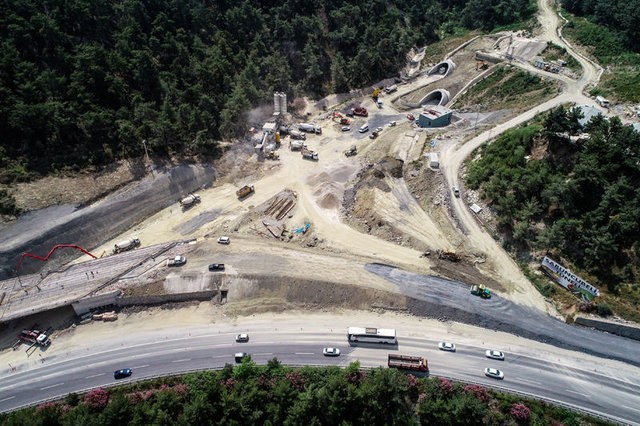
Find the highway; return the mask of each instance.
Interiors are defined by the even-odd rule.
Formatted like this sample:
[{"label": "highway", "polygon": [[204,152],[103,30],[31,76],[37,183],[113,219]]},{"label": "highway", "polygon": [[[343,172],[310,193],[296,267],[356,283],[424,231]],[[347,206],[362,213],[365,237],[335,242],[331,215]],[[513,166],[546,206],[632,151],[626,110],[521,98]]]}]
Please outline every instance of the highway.
[{"label": "highway", "polygon": [[[46,364],[0,377],[0,411],[6,411],[47,399],[114,383],[113,371],[122,368],[133,368],[132,378],[118,381],[123,383],[166,374],[223,367],[227,363],[234,363],[233,353],[240,351],[248,352],[259,365],[275,357],[287,365],[345,365],[358,359],[364,367],[385,366],[388,352],[428,356],[431,374],[508,389],[562,402],[588,411],[604,413],[622,422],[634,424],[640,417],[640,375],[612,377],[610,373],[578,368],[563,363],[561,357],[555,363],[522,353],[513,353],[503,348],[495,348],[505,352],[506,359],[502,361],[488,360],[484,355],[485,348],[473,345],[459,344],[456,354],[437,350],[437,340],[398,334],[399,344],[396,348],[377,345],[348,346],[344,330],[302,331],[289,328],[278,332],[262,330],[251,333],[249,343],[235,343],[233,334],[203,329],[184,337],[158,338],[131,345],[118,345],[85,355],[80,351],[70,357],[62,356],[48,360]],[[484,377],[483,369],[489,366],[497,368],[506,373],[503,382]],[[342,352],[340,357],[332,358],[322,356],[323,346],[337,346]]]}]

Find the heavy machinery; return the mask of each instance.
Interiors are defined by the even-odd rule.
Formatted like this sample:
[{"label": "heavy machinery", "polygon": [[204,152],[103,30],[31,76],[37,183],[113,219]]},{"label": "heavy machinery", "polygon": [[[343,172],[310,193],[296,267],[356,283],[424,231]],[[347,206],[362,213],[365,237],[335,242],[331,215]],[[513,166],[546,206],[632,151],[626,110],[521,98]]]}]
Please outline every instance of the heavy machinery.
[{"label": "heavy machinery", "polygon": [[341,125],[345,126],[350,124],[351,122],[352,121],[345,117],[339,112],[335,110],[332,115],[333,120]]},{"label": "heavy machinery", "polygon": [[121,242],[115,244],[114,246],[113,253],[115,254],[130,250],[140,245],[140,241],[138,237],[133,237],[126,240],[120,241]]},{"label": "heavy machinery", "polygon": [[370,139],[374,139],[378,137],[379,133],[376,129],[375,131],[372,131],[372,132],[369,136]]},{"label": "heavy machinery", "polygon": [[237,197],[241,199],[245,197],[254,192],[254,186],[252,185],[245,185],[238,190],[236,192]]},{"label": "heavy machinery", "polygon": [[39,346],[46,347],[50,346],[51,342],[50,338],[48,336],[49,334],[49,330],[45,331],[41,331],[36,329],[30,330],[22,330],[18,336],[21,342],[28,343]]},{"label": "heavy machinery", "polygon": [[304,141],[298,140],[294,140],[290,142],[290,147],[291,151],[295,151],[300,150],[305,146]]},{"label": "heavy machinery", "polygon": [[185,210],[200,202],[201,200],[200,196],[197,194],[191,194],[186,197],[181,199],[180,202],[181,207]]},{"label": "heavy machinery", "polygon": [[388,354],[388,367],[392,368],[396,368],[404,370],[425,372],[429,372],[428,363],[426,357],[404,355],[394,354]]},{"label": "heavy machinery", "polygon": [[346,157],[355,156],[357,153],[357,147],[354,145],[353,145],[344,153]]},{"label": "heavy machinery", "polygon": [[375,101],[373,102],[377,102],[381,89],[379,88],[375,88],[372,94],[372,99]]},{"label": "heavy machinery", "polygon": [[293,140],[306,140],[306,136],[304,133],[297,131],[291,131],[290,134],[290,138]]},{"label": "heavy machinery", "polygon": [[302,158],[317,161],[319,158],[318,154],[314,151],[310,150],[305,146],[301,149],[302,154]]},{"label": "heavy machinery", "polygon": [[481,70],[485,70],[488,68],[488,64],[486,61],[482,60],[476,60],[476,68],[475,66],[476,71]]},{"label": "heavy machinery", "polygon": [[269,151],[265,157],[265,158],[271,160],[279,160],[280,156],[276,152],[272,151]]},{"label": "heavy machinery", "polygon": [[298,130],[303,132],[319,134],[322,134],[322,128],[319,126],[314,124],[308,123],[302,123],[298,125]]},{"label": "heavy machinery", "polygon": [[470,290],[471,294],[478,296],[482,298],[487,299],[491,298],[491,293],[489,289],[485,286],[481,284],[482,285],[472,285]]},{"label": "heavy machinery", "polygon": [[368,117],[368,112],[366,108],[359,106],[351,109],[351,113],[356,116],[367,117]]}]

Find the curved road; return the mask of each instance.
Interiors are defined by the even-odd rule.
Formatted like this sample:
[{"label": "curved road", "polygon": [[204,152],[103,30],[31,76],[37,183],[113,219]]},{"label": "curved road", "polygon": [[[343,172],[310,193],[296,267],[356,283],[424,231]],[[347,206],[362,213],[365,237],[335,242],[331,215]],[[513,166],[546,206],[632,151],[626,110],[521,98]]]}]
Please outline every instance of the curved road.
[{"label": "curved road", "polygon": [[[107,349],[84,356],[78,355],[48,362],[47,365],[3,377],[0,392],[0,411],[12,410],[24,405],[100,386],[113,385],[113,370],[127,367],[133,369],[133,376],[119,383],[165,374],[217,368],[233,362],[233,354],[238,351],[248,352],[257,363],[262,364],[275,357],[287,365],[345,365],[358,359],[365,367],[385,366],[389,351],[406,354],[426,355],[430,362],[431,373],[521,392],[557,401],[595,413],[605,413],[611,418],[631,424],[640,417],[640,377],[628,378],[614,377],[594,371],[572,367],[561,362],[549,362],[521,353],[514,353],[501,348],[506,354],[505,361],[488,360],[484,355],[484,348],[459,344],[457,353],[438,352],[436,340],[398,333],[399,344],[396,348],[373,345],[352,347],[347,345],[344,329],[303,332],[290,328],[279,331],[260,331],[250,334],[250,343],[234,343],[233,333],[219,333],[204,329],[183,338],[176,337]],[[505,379],[500,382],[485,377],[482,370],[489,365],[505,371]],[[322,346],[335,346],[341,348],[342,356],[335,358],[322,357]]]}]

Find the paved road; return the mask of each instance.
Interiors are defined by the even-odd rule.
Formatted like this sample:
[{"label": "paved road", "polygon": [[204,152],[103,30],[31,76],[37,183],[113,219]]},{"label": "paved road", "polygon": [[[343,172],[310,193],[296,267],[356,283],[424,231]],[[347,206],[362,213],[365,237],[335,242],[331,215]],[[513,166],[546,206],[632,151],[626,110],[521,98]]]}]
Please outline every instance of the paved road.
[{"label": "paved road", "polygon": [[[238,351],[249,352],[257,363],[262,364],[275,357],[286,364],[300,364],[345,365],[358,359],[366,367],[385,366],[388,352],[395,351],[405,354],[425,355],[429,358],[431,373],[514,390],[552,399],[584,409],[603,413],[632,424],[640,414],[640,377],[626,378],[613,378],[596,372],[567,367],[561,363],[544,362],[524,354],[506,352],[506,361],[495,361],[484,358],[484,348],[459,344],[457,353],[447,353],[436,350],[437,341],[420,337],[399,335],[399,344],[396,348],[373,345],[351,347],[346,344],[346,336],[341,332],[306,332],[284,331],[272,333],[251,333],[249,344],[234,343],[232,334],[205,333],[184,338],[177,338],[120,347],[87,355],[54,360],[47,365],[2,377],[0,392],[0,411],[6,411],[28,404],[100,386],[114,384],[113,371],[120,368],[133,368],[133,377],[120,382],[126,382],[168,373],[177,373],[197,369],[221,368],[226,363],[234,363],[233,354]],[[500,382],[485,377],[482,370],[489,365],[505,371],[505,380]],[[337,358],[322,357],[322,346],[338,346],[343,354]]]}]

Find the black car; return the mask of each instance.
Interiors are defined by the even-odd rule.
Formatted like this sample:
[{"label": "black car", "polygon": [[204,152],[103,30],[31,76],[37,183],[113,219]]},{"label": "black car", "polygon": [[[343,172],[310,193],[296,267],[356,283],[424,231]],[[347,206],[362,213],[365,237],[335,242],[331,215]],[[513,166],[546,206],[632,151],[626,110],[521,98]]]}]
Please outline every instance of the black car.
[{"label": "black car", "polygon": [[224,264],[214,263],[215,264],[210,264],[208,267],[209,271],[223,270],[225,269],[225,265]]},{"label": "black car", "polygon": [[120,379],[130,377],[132,374],[132,370],[129,368],[125,368],[127,369],[121,369],[114,372],[114,379]]}]

